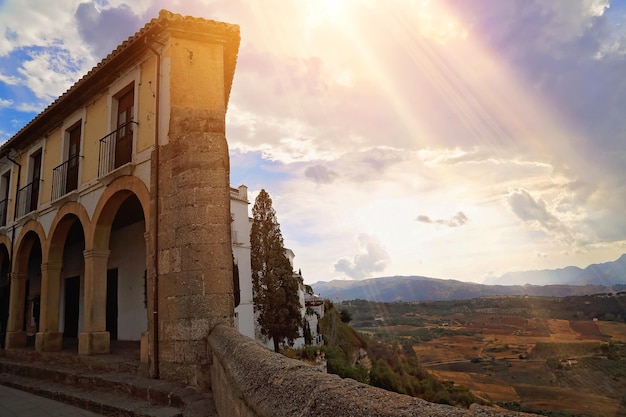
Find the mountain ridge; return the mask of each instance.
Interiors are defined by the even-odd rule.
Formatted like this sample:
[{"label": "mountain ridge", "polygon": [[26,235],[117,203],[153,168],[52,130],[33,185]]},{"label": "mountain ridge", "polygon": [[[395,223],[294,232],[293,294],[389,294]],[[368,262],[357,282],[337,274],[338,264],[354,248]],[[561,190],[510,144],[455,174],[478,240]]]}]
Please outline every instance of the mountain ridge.
[{"label": "mountain ridge", "polygon": [[[507,273],[491,281],[490,285],[466,282],[453,279],[444,279],[419,276],[401,276],[379,277],[356,281],[344,280],[322,281],[311,285],[314,291],[331,300],[342,300],[361,299],[386,302],[397,301],[426,301],[459,300],[491,296],[553,296],[560,297],[576,295],[585,295],[614,292],[626,289],[626,253],[615,261],[598,264],[592,264],[583,269],[573,266],[558,269]],[[507,285],[501,283],[507,279],[514,284]]]}]

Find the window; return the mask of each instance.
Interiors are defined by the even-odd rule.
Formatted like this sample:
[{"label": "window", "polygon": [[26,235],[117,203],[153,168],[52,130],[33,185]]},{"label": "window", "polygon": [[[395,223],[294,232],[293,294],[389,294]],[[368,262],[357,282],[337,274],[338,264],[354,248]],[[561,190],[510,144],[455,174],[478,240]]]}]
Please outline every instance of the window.
[{"label": "window", "polygon": [[68,154],[67,165],[66,182],[65,193],[69,192],[73,190],[77,189],[78,183],[79,156],[80,152],[81,126],[81,122],[79,122],[68,130],[68,138],[69,142],[68,147]]},{"label": "window", "polygon": [[70,192],[78,188],[79,163],[81,134],[81,120],[66,130],[65,137],[66,137],[65,158],[64,162],[58,166],[53,170],[52,189],[52,199],[55,200]]},{"label": "window", "polygon": [[98,167],[98,175],[102,177],[132,161],[134,126],[138,124],[134,120],[134,83],[130,83],[116,94],[112,96],[111,111],[111,129],[110,133],[100,140],[99,158]]},{"label": "window", "polygon": [[38,200],[41,176],[42,156],[42,150],[40,149],[32,153],[29,159],[29,169],[28,173],[29,183],[18,191],[18,218],[37,209],[38,205]]},{"label": "window", "polygon": [[5,226],[7,221],[8,213],[9,196],[10,184],[10,180],[11,172],[7,170],[0,178],[0,226]]},{"label": "window", "polygon": [[37,209],[40,184],[41,177],[42,155],[42,150],[40,149],[31,155],[30,160],[30,177],[31,181],[29,185],[31,185],[30,193],[29,198],[28,211],[33,211]]},{"label": "window", "polygon": [[132,157],[133,123],[134,105],[134,91],[133,84],[120,92],[115,98],[117,102],[116,133],[115,138],[115,160],[114,167],[117,168],[131,161]]}]

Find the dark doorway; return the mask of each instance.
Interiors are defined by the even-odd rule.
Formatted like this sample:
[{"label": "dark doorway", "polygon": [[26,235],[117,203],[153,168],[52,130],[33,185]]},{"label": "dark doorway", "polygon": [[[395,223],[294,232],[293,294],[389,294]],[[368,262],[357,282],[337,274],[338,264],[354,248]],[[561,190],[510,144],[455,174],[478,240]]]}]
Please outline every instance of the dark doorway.
[{"label": "dark doorway", "polygon": [[64,326],[64,337],[72,338],[76,338],[78,335],[79,307],[80,295],[80,277],[65,278],[65,303]]},{"label": "dark doorway", "polygon": [[106,329],[110,334],[110,340],[117,340],[118,336],[118,296],[117,298],[118,290],[118,268],[107,270],[107,284],[106,307]]},{"label": "dark doorway", "polygon": [[8,252],[5,246],[0,246],[0,260],[1,264],[0,269],[0,349],[4,348],[10,301],[10,289],[9,266],[9,261]]}]

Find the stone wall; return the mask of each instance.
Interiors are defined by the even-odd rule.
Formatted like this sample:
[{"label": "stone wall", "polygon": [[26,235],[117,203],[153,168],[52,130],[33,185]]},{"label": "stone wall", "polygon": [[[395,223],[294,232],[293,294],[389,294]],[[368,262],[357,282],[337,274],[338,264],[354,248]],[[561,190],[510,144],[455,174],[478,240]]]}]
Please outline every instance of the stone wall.
[{"label": "stone wall", "polygon": [[217,409],[221,417],[285,417],[330,416],[337,417],[360,416],[400,417],[407,416],[522,416],[526,414],[475,405],[468,409],[430,403],[419,399],[386,391],[333,375],[320,372],[303,363],[269,351],[233,329],[223,325],[217,325],[208,337],[211,360],[211,385]]}]

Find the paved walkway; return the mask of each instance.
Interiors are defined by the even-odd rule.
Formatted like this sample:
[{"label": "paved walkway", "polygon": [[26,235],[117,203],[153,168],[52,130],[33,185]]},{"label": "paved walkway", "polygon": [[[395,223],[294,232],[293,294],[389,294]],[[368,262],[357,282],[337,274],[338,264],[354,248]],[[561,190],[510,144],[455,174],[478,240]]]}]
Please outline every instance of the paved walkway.
[{"label": "paved walkway", "polygon": [[26,392],[0,385],[0,417],[99,417],[100,415],[75,407],[31,394]]}]

